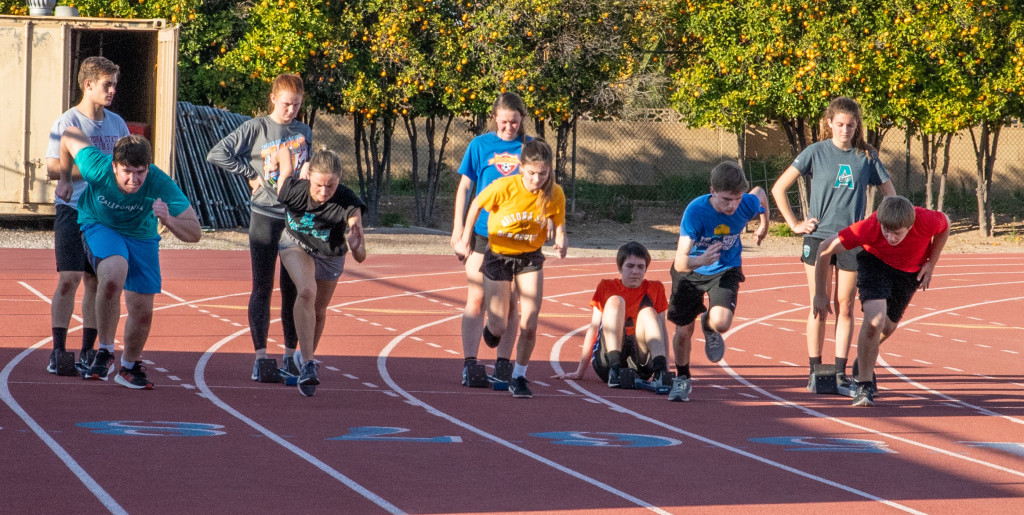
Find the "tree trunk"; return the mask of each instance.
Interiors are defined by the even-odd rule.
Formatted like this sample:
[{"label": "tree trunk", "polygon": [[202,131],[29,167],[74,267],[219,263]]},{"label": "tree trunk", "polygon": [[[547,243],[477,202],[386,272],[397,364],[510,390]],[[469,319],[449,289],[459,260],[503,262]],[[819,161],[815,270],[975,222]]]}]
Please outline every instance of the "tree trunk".
[{"label": "tree trunk", "polygon": [[938,211],[943,211],[944,207],[944,202],[947,180],[947,176],[950,162],[949,157],[951,140],[953,136],[953,133],[946,133],[945,137],[943,153],[943,165],[941,173],[939,177],[939,186],[936,206]]},{"label": "tree trunk", "polygon": [[737,162],[741,169],[745,169],[745,162],[746,138],[746,128],[745,126],[736,132],[737,146]]},{"label": "tree trunk", "polygon": [[990,188],[1001,126],[1001,124],[992,128],[990,121],[983,121],[979,127],[979,135],[975,135],[974,128],[969,128],[976,156],[976,172],[979,232],[984,236],[989,237],[993,234],[994,217],[991,208]]},{"label": "tree trunk", "polygon": [[[791,155],[795,158],[802,150],[808,146],[805,129],[806,123],[804,119],[794,118],[788,118],[779,121],[783,127],[790,145]],[[797,182],[801,216],[806,219],[809,214],[809,205],[808,180],[803,175],[797,179]]]},{"label": "tree trunk", "polygon": [[[420,179],[418,171],[418,129],[416,125],[416,115],[404,115],[402,118],[410,144],[411,154],[411,168],[410,172],[413,189],[416,215],[416,223],[420,225],[424,225],[424,207],[421,198],[421,188]],[[429,126],[431,120],[427,119],[426,123]]]}]

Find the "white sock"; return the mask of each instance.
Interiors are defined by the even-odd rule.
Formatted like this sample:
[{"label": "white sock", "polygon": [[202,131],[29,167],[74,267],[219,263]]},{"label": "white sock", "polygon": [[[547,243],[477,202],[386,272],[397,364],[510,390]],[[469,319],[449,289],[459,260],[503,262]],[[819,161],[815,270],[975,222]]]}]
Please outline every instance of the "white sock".
[{"label": "white sock", "polygon": [[512,376],[514,378],[519,377],[523,377],[525,378],[528,366],[529,365],[521,365],[517,362],[516,362],[513,369]]},{"label": "white sock", "polygon": [[134,362],[130,362],[125,360],[125,359],[122,354],[122,358],[120,359],[121,365],[131,370],[134,366]]},{"label": "white sock", "polygon": [[101,344],[99,345],[99,349],[109,351],[107,352],[114,353],[115,349],[115,346],[112,342],[111,344]]},{"label": "white sock", "polygon": [[296,348],[292,356],[297,366],[300,367],[304,364],[303,363],[302,353],[300,349]]}]

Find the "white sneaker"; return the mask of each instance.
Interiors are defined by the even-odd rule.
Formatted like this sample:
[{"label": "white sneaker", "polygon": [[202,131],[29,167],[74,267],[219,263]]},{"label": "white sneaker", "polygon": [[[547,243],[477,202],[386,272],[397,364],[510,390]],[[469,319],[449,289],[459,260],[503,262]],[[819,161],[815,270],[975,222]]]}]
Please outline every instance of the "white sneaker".
[{"label": "white sneaker", "polygon": [[686,402],[690,401],[689,396],[692,390],[692,386],[690,378],[682,377],[673,377],[672,387],[668,395],[668,401]]}]

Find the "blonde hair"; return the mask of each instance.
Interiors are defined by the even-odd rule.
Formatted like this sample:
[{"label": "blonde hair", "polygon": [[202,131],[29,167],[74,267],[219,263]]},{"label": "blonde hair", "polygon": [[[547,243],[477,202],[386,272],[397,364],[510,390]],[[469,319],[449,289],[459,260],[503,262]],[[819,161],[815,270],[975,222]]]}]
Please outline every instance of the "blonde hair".
[{"label": "blonde hair", "polygon": [[342,160],[338,154],[331,150],[321,150],[310,159],[309,174],[316,173],[335,176],[341,178],[343,170]]},{"label": "blonde hair", "polygon": [[[272,82],[271,93],[271,98],[282,92],[290,92],[297,95],[304,96],[304,85],[300,76],[296,74],[283,73],[277,76]],[[268,101],[268,112],[273,112],[274,106],[273,101]]]},{"label": "blonde hair", "polygon": [[847,97],[836,97],[831,101],[820,122],[820,128],[823,141],[833,137],[833,132],[828,122],[832,120],[836,114],[847,114],[853,117],[856,123],[856,127],[852,141],[853,147],[860,151],[864,152],[870,161],[875,150],[866,140],[861,107],[857,101]]},{"label": "blonde hair", "polygon": [[536,201],[539,208],[541,219],[546,218],[546,209],[548,201],[551,198],[555,182],[553,164],[553,153],[551,148],[543,138],[536,138],[523,145],[520,157],[520,166],[536,163],[543,163],[547,165],[550,171],[547,180],[541,185],[540,192]]}]

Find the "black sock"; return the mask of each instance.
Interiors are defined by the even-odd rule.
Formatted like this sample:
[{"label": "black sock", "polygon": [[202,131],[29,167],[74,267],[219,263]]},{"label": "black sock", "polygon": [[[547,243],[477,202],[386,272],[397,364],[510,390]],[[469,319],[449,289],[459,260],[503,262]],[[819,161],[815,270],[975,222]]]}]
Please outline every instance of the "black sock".
[{"label": "black sock", "polygon": [[610,368],[615,369],[621,368],[622,362],[621,351],[608,351],[607,356]]},{"label": "black sock", "polygon": [[94,349],[95,345],[98,335],[98,330],[95,328],[83,328],[82,333],[82,350],[86,351]]},{"label": "black sock", "polygon": [[690,378],[691,376],[690,372],[689,365],[676,365],[677,373],[677,377],[683,377]]},{"label": "black sock", "polygon": [[66,339],[68,328],[52,327],[52,335],[53,349],[62,352],[66,350]]},{"label": "black sock", "polygon": [[837,374],[845,374],[847,363],[847,358],[843,358],[835,357],[835,366]]},{"label": "black sock", "polygon": [[466,357],[464,360],[464,366],[473,365],[477,363],[477,358],[475,357]]},{"label": "black sock", "polygon": [[822,363],[822,358],[819,356],[815,357],[809,357],[810,371],[810,373],[813,373],[815,364],[816,365],[821,365]]},{"label": "black sock", "polygon": [[655,373],[665,371],[667,371],[667,359],[663,356],[657,356],[653,358],[652,367]]}]

